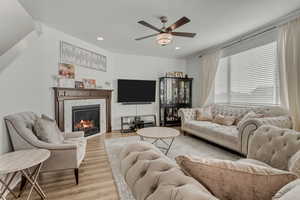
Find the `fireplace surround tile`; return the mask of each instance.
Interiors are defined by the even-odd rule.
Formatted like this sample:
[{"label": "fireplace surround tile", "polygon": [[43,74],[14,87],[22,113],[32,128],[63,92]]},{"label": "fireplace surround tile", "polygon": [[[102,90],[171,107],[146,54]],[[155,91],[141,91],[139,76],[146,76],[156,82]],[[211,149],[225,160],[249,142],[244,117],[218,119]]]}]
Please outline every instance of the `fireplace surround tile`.
[{"label": "fireplace surround tile", "polygon": [[65,126],[64,128],[66,132],[72,132],[72,107],[77,106],[95,105],[98,104],[100,105],[100,133],[105,133],[106,131],[106,100],[104,99],[86,99],[82,100],[65,100],[64,105],[64,112]]}]

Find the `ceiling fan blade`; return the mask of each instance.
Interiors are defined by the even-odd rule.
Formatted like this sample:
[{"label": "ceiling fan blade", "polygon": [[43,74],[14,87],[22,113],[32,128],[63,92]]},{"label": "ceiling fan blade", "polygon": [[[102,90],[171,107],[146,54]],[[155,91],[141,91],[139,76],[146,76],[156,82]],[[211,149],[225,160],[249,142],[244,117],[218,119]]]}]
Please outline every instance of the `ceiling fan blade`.
[{"label": "ceiling fan blade", "polygon": [[189,20],[187,17],[183,17],[167,28],[168,31],[171,31],[189,22],[190,22],[190,18]]},{"label": "ceiling fan blade", "polygon": [[152,29],[158,32],[161,32],[161,29],[158,28],[142,20],[143,21],[139,21],[138,23]]},{"label": "ceiling fan blade", "polygon": [[158,33],[154,34],[142,37],[134,39],[138,41],[139,40],[146,39],[147,38],[156,36],[160,34],[161,33]]},{"label": "ceiling fan blade", "polygon": [[192,38],[196,36],[196,33],[181,32],[171,32],[172,35],[177,36],[188,37]]}]

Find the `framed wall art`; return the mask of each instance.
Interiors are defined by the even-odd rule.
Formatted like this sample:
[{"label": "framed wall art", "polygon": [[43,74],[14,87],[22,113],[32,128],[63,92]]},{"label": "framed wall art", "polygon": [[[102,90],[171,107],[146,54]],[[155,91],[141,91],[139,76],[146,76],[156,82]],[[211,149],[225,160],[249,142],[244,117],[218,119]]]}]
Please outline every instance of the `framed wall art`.
[{"label": "framed wall art", "polygon": [[72,64],[92,69],[105,72],[107,71],[107,60],[106,56],[97,53],[71,44],[63,41],[60,41],[60,63],[65,63]]},{"label": "framed wall art", "polygon": [[59,65],[59,76],[70,79],[75,79],[75,68],[73,64],[69,64],[61,63]]}]

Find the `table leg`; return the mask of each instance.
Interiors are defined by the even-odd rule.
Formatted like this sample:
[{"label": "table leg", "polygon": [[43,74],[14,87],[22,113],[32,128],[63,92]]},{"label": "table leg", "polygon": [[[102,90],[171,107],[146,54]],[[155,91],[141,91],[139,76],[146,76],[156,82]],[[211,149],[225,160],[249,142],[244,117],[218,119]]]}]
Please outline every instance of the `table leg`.
[{"label": "table leg", "polygon": [[156,144],[157,141],[159,141],[159,139],[155,139],[152,143],[152,144]]},{"label": "table leg", "polygon": [[[25,176],[23,174],[22,179],[26,179],[21,181],[24,182],[21,188],[20,189],[19,196],[17,197],[21,197],[22,194],[24,190],[24,188],[26,188],[28,182]],[[34,174],[35,174],[39,167],[40,166],[36,166],[36,167],[33,172],[30,172],[29,168],[27,171],[29,171],[26,173],[31,175],[30,176],[31,180]]]},{"label": "table leg", "polygon": [[166,152],[165,155],[167,155],[172,145],[175,138],[172,138],[171,142],[168,147]]},{"label": "table leg", "polygon": [[39,194],[42,199],[46,199],[46,195],[45,194],[42,190],[37,181],[42,165],[42,164],[41,162],[38,166],[38,168],[35,173],[32,177],[29,176],[25,170],[21,170],[22,173],[30,184],[31,184],[31,188],[28,195],[27,200],[29,200],[30,197],[33,190],[33,189]]},{"label": "table leg", "polygon": [[9,180],[7,184],[2,180],[0,178],[0,182],[4,187],[4,189],[0,195],[0,198],[3,198],[3,196],[6,192],[8,190],[14,197],[16,199],[18,198],[16,194],[9,188],[9,186],[11,183],[13,179],[14,179],[18,172],[14,172],[12,176]]}]

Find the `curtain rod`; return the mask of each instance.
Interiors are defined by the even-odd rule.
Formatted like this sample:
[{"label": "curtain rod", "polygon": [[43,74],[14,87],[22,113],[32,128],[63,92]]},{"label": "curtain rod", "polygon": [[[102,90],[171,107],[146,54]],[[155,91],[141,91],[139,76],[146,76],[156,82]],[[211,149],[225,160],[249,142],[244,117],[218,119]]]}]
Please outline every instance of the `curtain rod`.
[{"label": "curtain rod", "polygon": [[244,41],[251,39],[257,36],[261,35],[265,33],[276,29],[277,27],[278,26],[274,26],[269,28],[268,28],[262,31],[249,36],[243,38],[243,36],[241,39],[234,41],[230,44],[224,46],[219,49],[225,49],[229,47],[233,46]]},{"label": "curtain rod", "polygon": [[[240,43],[247,40],[251,39],[255,37],[263,34],[276,29],[279,27],[277,26],[273,26],[271,27],[270,27],[254,34],[248,36],[242,37],[241,38],[231,42],[231,43],[224,46],[222,46],[218,48],[216,47],[217,48],[213,48],[210,50],[219,49],[225,49]],[[200,55],[199,58],[200,58],[204,55]]]}]

